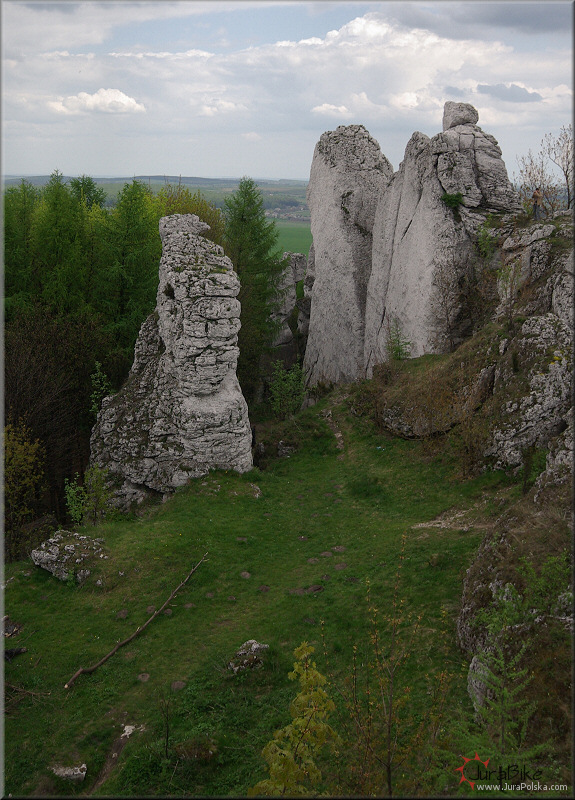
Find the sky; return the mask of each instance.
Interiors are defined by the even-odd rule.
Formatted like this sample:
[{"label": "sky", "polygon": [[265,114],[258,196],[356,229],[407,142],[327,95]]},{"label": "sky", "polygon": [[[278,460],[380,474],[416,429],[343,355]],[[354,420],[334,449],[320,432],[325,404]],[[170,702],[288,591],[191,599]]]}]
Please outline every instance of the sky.
[{"label": "sky", "polygon": [[470,102],[479,112],[478,126],[498,140],[510,178],[518,171],[517,158],[539,150],[543,137],[573,122],[573,2],[428,1],[378,2],[268,2],[264,0],[195,0],[124,2],[35,2],[1,0],[2,111],[1,130],[3,175],[46,175],[58,170],[65,175],[116,176],[157,175],[308,180],[315,145],[323,133],[350,124],[364,124],[396,171],[412,133],[419,131],[431,136],[441,132],[445,101]]}]

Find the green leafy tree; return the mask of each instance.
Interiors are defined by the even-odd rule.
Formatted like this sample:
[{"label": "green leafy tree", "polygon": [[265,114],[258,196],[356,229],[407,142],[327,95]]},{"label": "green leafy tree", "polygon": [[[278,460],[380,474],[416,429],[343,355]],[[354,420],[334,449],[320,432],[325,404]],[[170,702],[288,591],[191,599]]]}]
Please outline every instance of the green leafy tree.
[{"label": "green leafy tree", "polygon": [[90,411],[95,418],[100,409],[103,398],[111,394],[113,390],[112,386],[99,361],[95,361],[95,371],[90,376],[92,384],[92,393],[90,396]]},{"label": "green leafy tree", "polygon": [[237,372],[239,381],[248,403],[254,402],[261,387],[260,366],[262,355],[270,348],[279,327],[271,317],[278,306],[279,295],[278,284],[286,263],[277,247],[279,235],[273,221],[266,220],[262,196],[253,179],[243,177],[237,191],[225,199],[225,249],[232,261],[241,283],[239,298],[241,305],[241,328],[238,339],[240,353]]},{"label": "green leafy tree", "polygon": [[85,250],[83,217],[85,208],[73,195],[59,172],[55,170],[42,192],[40,203],[35,207],[31,235],[33,284],[30,288],[36,299],[40,299],[46,305],[58,313],[66,314],[82,305],[85,280]]},{"label": "green leafy tree", "polygon": [[205,237],[223,246],[225,224],[223,215],[220,209],[206,199],[199,190],[193,193],[180,180],[177,185],[168,183],[157,192],[156,197],[158,218],[174,214],[195,214],[210,226],[210,230],[205,233]]},{"label": "green leafy tree", "polygon": [[158,227],[158,218],[152,194],[144,184],[135,180],[124,186],[119,194],[117,204],[110,214],[104,258],[109,266],[105,278],[107,291],[98,293],[102,304],[100,309],[119,344],[131,358],[135,341],[141,324],[154,309],[158,275],[158,266],[161,254],[161,243]]},{"label": "green leafy tree", "polygon": [[4,429],[4,496],[5,518],[5,551],[8,562],[21,556],[21,527],[36,516],[44,483],[44,464],[45,454],[44,449],[38,439],[33,439],[30,429],[22,419],[15,423],[10,421]]},{"label": "green leafy tree", "polygon": [[85,175],[70,180],[70,186],[71,194],[75,197],[77,201],[85,203],[88,208],[95,206],[103,207],[106,201],[106,194],[105,190],[97,185],[93,178]]},{"label": "green leafy tree", "polygon": [[107,484],[108,472],[97,464],[93,464],[85,471],[83,483],[77,472],[73,480],[65,479],[65,491],[68,514],[75,524],[80,524],[88,520],[93,526],[104,517],[109,507],[111,494]]},{"label": "green leafy tree", "polygon": [[[538,704],[528,698],[527,690],[533,678],[527,666],[521,664],[531,645],[526,624],[530,615],[525,599],[511,583],[497,589],[492,605],[483,609],[477,616],[475,624],[484,626],[489,634],[485,648],[478,654],[478,667],[476,677],[484,686],[483,700],[476,703],[476,710],[494,767],[497,762],[502,766],[509,763],[520,764],[531,763],[547,749],[546,744],[527,746],[528,723]],[[501,789],[503,779],[500,768],[499,779]]]},{"label": "green leafy tree", "polygon": [[4,287],[6,312],[17,305],[25,305],[29,303],[31,289],[33,285],[31,232],[35,209],[39,201],[39,191],[27,181],[22,180],[19,185],[7,188],[4,194]]},{"label": "green leafy tree", "polygon": [[262,754],[268,765],[269,778],[261,781],[248,792],[248,796],[273,796],[284,795],[291,796],[313,794],[313,789],[321,782],[322,774],[315,761],[324,749],[334,747],[339,741],[339,737],[327,722],[328,717],[336,708],[324,687],[328,680],[317,670],[316,663],[310,659],[315,649],[305,641],[294,652],[296,659],[293,672],[289,673],[289,679],[299,681],[300,691],[290,705],[291,723],[275,733],[273,739],[264,747]]},{"label": "green leafy tree", "polygon": [[392,318],[387,320],[386,344],[385,345],[388,359],[392,361],[400,361],[410,357],[412,343],[405,335],[402,329],[399,319],[394,315]]}]

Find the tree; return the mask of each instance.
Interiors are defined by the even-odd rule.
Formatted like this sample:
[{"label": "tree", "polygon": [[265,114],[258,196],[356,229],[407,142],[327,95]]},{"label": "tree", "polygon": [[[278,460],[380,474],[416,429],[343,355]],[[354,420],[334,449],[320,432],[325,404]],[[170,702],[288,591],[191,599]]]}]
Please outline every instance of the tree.
[{"label": "tree", "polygon": [[4,429],[4,493],[5,515],[5,549],[8,562],[21,556],[20,530],[23,524],[31,520],[36,515],[43,486],[45,452],[40,442],[32,439],[32,433],[21,418],[18,422],[9,422]]},{"label": "tree", "polygon": [[31,231],[35,207],[39,201],[39,191],[27,181],[22,180],[18,186],[8,187],[4,194],[4,269],[5,283],[4,288],[5,296],[8,300],[7,311],[16,304],[27,304],[32,279],[31,270]]},{"label": "tree", "polygon": [[272,364],[272,376],[270,384],[271,405],[274,412],[280,419],[285,419],[289,416],[297,413],[301,408],[305,394],[304,377],[301,365],[296,363],[287,371],[282,361],[278,360]]},{"label": "tree", "polygon": [[70,189],[72,196],[74,196],[78,202],[84,202],[88,208],[95,206],[103,207],[106,201],[106,193],[104,189],[97,186],[93,178],[83,175],[80,177],[70,179]]},{"label": "tree", "polygon": [[[571,208],[573,203],[573,142],[572,125],[562,127],[557,137],[548,132],[541,142],[539,151],[535,153],[530,149],[526,156],[517,157],[519,175],[514,177],[515,182],[519,187],[519,194],[526,212],[530,211],[533,191],[538,187],[543,195],[543,208],[549,216],[562,208]],[[562,180],[558,180],[552,165],[560,170]]]},{"label": "tree", "polygon": [[205,238],[209,239],[219,245],[223,245],[225,224],[223,215],[220,209],[206,199],[198,189],[194,194],[180,181],[175,185],[167,182],[164,187],[157,192],[156,197],[158,212],[158,218],[174,214],[195,214],[210,226],[210,230],[205,233]]},{"label": "tree", "polygon": [[572,125],[570,124],[561,128],[559,135],[555,137],[550,133],[546,134],[542,143],[545,154],[553,164],[557,166],[561,172],[565,183],[566,199],[566,205],[567,209],[571,209],[573,202],[574,165],[573,144],[573,132]]},{"label": "tree", "polygon": [[103,255],[109,268],[105,277],[106,285],[98,294],[101,305],[98,309],[104,314],[117,342],[131,361],[133,349],[141,324],[154,309],[158,277],[158,267],[161,254],[161,243],[158,227],[158,219],[152,194],[144,184],[135,180],[124,186],[119,194],[117,205],[111,212],[107,229],[106,253]]},{"label": "tree", "polygon": [[310,659],[315,649],[304,641],[294,652],[296,659],[293,672],[289,673],[290,680],[299,680],[300,690],[290,705],[292,722],[274,734],[274,738],[264,747],[262,754],[268,764],[269,778],[261,781],[248,792],[248,796],[307,795],[320,781],[322,776],[315,760],[326,747],[332,747],[339,741],[339,737],[327,722],[328,717],[335,709],[335,705],[323,687],[327,682],[325,677],[317,670],[316,663]]},{"label": "tree", "polygon": [[241,328],[238,339],[240,353],[237,372],[239,381],[248,403],[256,401],[261,384],[259,372],[261,357],[271,345],[277,332],[278,325],[271,318],[278,305],[279,295],[278,284],[286,262],[277,249],[278,235],[274,222],[266,220],[262,196],[255,182],[245,176],[240,182],[237,191],[225,199],[225,250],[232,261],[241,283],[239,298],[241,305]]}]

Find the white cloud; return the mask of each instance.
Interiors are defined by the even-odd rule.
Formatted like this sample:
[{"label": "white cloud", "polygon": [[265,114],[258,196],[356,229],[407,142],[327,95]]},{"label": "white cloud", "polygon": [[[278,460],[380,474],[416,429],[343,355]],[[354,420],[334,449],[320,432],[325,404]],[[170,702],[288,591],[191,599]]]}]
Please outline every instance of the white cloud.
[{"label": "white cloud", "polygon": [[[480,114],[479,124],[499,139],[509,127],[509,142],[521,152],[536,145],[545,130],[557,129],[571,119],[571,51],[547,46],[539,51],[515,49],[507,25],[491,28],[484,40],[465,22],[464,3],[442,3],[441,19],[449,20],[448,6],[460,13],[456,30],[447,23],[432,27],[434,3],[379,3],[362,16],[356,4],[332,4],[339,20],[335,26],[327,3],[317,4],[317,18],[325,16],[323,29],[305,24],[312,3],[296,2],[291,5],[302,10],[302,23],[293,39],[279,25],[272,29],[265,45],[233,46],[236,20],[246,28],[270,21],[273,9],[290,3],[193,1],[156,3],[156,2],[73,3],[66,12],[61,4],[40,6],[11,2],[3,3],[3,118],[5,154],[39,152],[45,159],[56,158],[47,150],[45,126],[50,125],[61,151],[89,159],[96,149],[87,146],[86,127],[102,143],[104,156],[111,159],[119,136],[129,136],[150,162],[141,170],[180,174],[216,173],[217,147],[226,147],[232,154],[240,143],[251,156],[275,158],[279,171],[288,163],[294,177],[306,174],[323,125],[365,123],[392,163],[398,164],[414,129],[432,135],[440,131],[444,101],[452,99],[475,104]],[[186,40],[180,20],[195,15],[194,31],[211,27],[213,38]],[[275,147],[250,147],[253,142],[289,142],[289,150],[301,154],[288,160]],[[20,146],[16,131],[27,129],[43,142],[37,148]],[[524,89],[531,101],[526,103],[515,102],[525,93],[504,91],[500,87]],[[81,171],[103,174],[112,171],[104,164],[96,170],[87,163]],[[225,52],[217,51],[217,40],[227,36]],[[397,21],[415,14],[418,26]],[[514,15],[513,2],[507,2],[509,19]],[[126,164],[128,175],[137,172],[137,167]],[[340,8],[350,12],[344,25]],[[260,167],[256,172],[272,174],[271,168]]]},{"label": "white cloud", "polygon": [[242,104],[220,98],[211,98],[197,105],[195,101],[190,102],[196,109],[199,116],[211,117],[224,114],[233,114],[237,112],[247,111],[247,106]]},{"label": "white cloud", "polygon": [[147,111],[145,106],[117,89],[106,89],[102,88],[93,94],[81,92],[74,96],[70,96],[53,101],[48,101],[48,106],[58,113],[71,114],[78,114],[94,112],[98,112],[118,114],[131,113],[139,113]]},{"label": "white cloud", "polygon": [[343,105],[337,106],[328,103],[324,103],[314,107],[310,110],[314,113],[330,116],[350,117],[351,113],[347,107]]}]

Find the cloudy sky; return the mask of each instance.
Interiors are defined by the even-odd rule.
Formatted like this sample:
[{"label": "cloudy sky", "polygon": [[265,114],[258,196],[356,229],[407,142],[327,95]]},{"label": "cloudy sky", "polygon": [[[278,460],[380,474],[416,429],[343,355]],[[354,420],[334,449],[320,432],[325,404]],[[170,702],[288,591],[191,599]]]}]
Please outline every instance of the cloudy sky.
[{"label": "cloudy sky", "polygon": [[126,2],[33,2],[2,0],[2,174],[49,174],[57,169],[67,175],[126,176],[149,174],[213,177],[293,178],[307,180],[315,145],[323,132],[347,124],[363,124],[378,141],[384,154],[397,170],[410,135],[417,129],[431,136],[440,131],[445,100],[469,102],[479,110],[479,126],[498,139],[510,175],[517,170],[517,156],[538,149],[545,132],[556,133],[572,120],[572,72],[573,2],[561,2],[455,2],[308,2],[195,0]]}]

